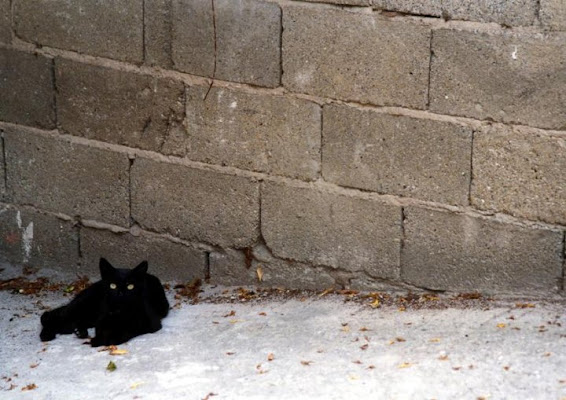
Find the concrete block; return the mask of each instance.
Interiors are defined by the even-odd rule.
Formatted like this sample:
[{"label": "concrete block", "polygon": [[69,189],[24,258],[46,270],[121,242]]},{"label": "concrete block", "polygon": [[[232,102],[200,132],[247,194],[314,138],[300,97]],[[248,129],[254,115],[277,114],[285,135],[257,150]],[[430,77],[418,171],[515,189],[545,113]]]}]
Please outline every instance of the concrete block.
[{"label": "concrete block", "polygon": [[493,292],[536,293],[556,292],[562,273],[562,233],[532,228],[527,228],[445,211],[436,211],[409,206],[405,211],[405,236],[401,259],[402,279],[408,283],[429,289]]},{"label": "concrete block", "polygon": [[211,89],[206,101],[202,100],[208,88],[192,87],[187,90],[187,157],[193,160],[279,175],[283,175],[306,180],[316,179],[320,167],[321,115],[320,106],[309,101],[269,95],[253,94],[224,89]]},{"label": "concrete block", "polygon": [[149,272],[157,276],[164,282],[186,282],[196,278],[205,279],[206,252],[182,244],[173,242],[161,237],[133,228],[128,232],[116,233],[109,231],[82,227],[80,231],[81,241],[82,266],[84,273],[95,277],[99,276],[98,268],[100,256],[108,259],[114,266],[124,268],[133,268],[141,262],[147,260],[149,264]]},{"label": "concrete block", "polygon": [[172,54],[171,50],[172,36],[172,9],[171,0],[154,0],[150,1],[145,1],[144,7],[144,25],[145,63],[152,65],[156,65],[167,68],[172,68]]},{"label": "concrete block", "polygon": [[11,0],[0,0],[0,43],[10,44],[12,40],[12,29],[11,25],[12,21],[11,4]]},{"label": "concrete block", "polygon": [[38,44],[92,55],[133,62],[143,62],[143,0],[104,1],[100,0],[16,0],[14,4],[14,18],[15,30],[19,38]]},{"label": "concrete block", "polygon": [[70,134],[128,146],[157,151],[161,149],[173,126],[181,123],[184,116],[184,86],[181,82],[102,67],[78,63],[57,58],[56,66],[58,121],[61,129]]},{"label": "concrete block", "polygon": [[[214,252],[210,254],[210,268],[211,282],[230,286],[251,285],[263,287],[282,287],[292,289],[324,289],[335,286],[335,280],[324,268],[293,261],[278,259],[272,256],[268,249],[262,245],[254,247],[252,258],[247,263],[245,253],[239,250],[227,249],[221,252]],[[262,272],[262,282],[258,277],[258,267]]]},{"label": "concrete block", "polygon": [[442,0],[442,13],[444,17],[448,19],[465,20],[485,22],[493,22],[507,26],[526,26],[535,24],[537,16],[538,0]]},{"label": "concrete block", "polygon": [[490,119],[507,123],[516,123],[552,129],[566,129],[566,107],[564,107],[563,94],[566,90],[566,75],[563,68],[566,63],[566,34],[534,35],[523,33],[493,33],[461,31],[442,29],[434,32],[431,76],[430,109],[435,112],[463,116],[480,119]]},{"label": "concrete block", "polygon": [[373,277],[397,279],[399,270],[399,260],[401,211],[399,207],[382,203],[376,200],[350,197],[346,195],[325,192],[309,187],[293,187],[268,182],[262,191],[262,233],[268,246],[276,257],[352,271],[363,270]]},{"label": "concrete block", "polygon": [[6,128],[4,133],[7,170],[7,181],[8,193],[16,204],[30,204],[48,211],[124,226],[129,226],[129,161],[127,155],[73,143],[39,134],[27,128]]},{"label": "concrete block", "polygon": [[326,3],[340,5],[361,6],[368,6],[371,4],[371,0],[294,0],[297,1],[305,2]]},{"label": "concrete block", "polygon": [[324,107],[323,158],[323,175],[325,180],[345,186],[365,189],[378,192],[451,204],[467,205],[469,194],[472,129],[467,127],[446,122],[392,115],[340,105],[329,105]]},{"label": "concrete block", "polygon": [[566,2],[563,0],[540,0],[540,18],[541,22],[544,26],[553,30],[566,31]]},{"label": "concrete block", "polygon": [[287,6],[283,16],[283,84],[290,90],[330,98],[382,105],[401,106],[420,109],[426,108],[430,51],[430,28],[416,22],[385,19],[373,14],[352,12],[344,10],[295,6]]},{"label": "concrete block", "polygon": [[3,130],[4,129],[0,128],[0,199],[3,199],[6,194],[6,188],[5,184],[6,180],[5,162],[4,153],[4,141],[2,137],[1,137],[3,134]]},{"label": "concrete block", "polygon": [[75,277],[79,260],[78,230],[71,221],[65,221],[54,216],[37,211],[4,205],[0,205],[0,253],[4,259],[14,264],[54,270],[68,276]]},{"label": "concrete block", "polygon": [[[216,72],[215,77],[219,79],[252,84],[260,86],[275,87],[280,84],[280,51],[281,9],[276,3],[250,0],[217,0],[214,2],[216,21]],[[209,77],[213,76],[215,55],[212,5],[209,0],[173,0],[173,22],[172,55],[175,68],[192,74]]]},{"label": "concrete block", "polygon": [[566,225],[566,138],[549,136],[536,131],[520,130],[502,126],[491,126],[478,132],[474,140],[474,161],[472,193],[472,204],[481,209],[498,211],[534,220],[541,220],[551,223]]},{"label": "concrete block", "polygon": [[244,177],[226,175],[212,171],[196,169],[184,166],[153,161],[148,159],[137,158],[132,167],[132,215],[135,220],[152,231],[165,232],[188,240],[209,243],[229,247],[247,247],[255,242],[259,234],[259,192],[258,183]]},{"label": "concrete block", "polygon": [[391,11],[409,14],[438,17],[442,15],[442,0],[430,0],[426,1],[418,0],[372,0],[373,7],[379,10]]},{"label": "concrete block", "polygon": [[55,124],[53,69],[53,63],[52,59],[33,54],[25,53],[10,49],[0,49],[0,120],[15,123],[45,128],[53,128]]}]

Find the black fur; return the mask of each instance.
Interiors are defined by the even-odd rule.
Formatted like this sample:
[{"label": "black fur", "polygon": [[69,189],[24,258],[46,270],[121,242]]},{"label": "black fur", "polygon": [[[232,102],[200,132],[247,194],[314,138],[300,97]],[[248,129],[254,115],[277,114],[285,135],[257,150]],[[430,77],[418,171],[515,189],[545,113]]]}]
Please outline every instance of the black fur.
[{"label": "black fur", "polygon": [[139,335],[156,332],[162,328],[161,319],[168,315],[169,305],[161,283],[157,277],[147,273],[148,264],[145,260],[132,270],[114,268],[106,259],[100,258],[100,264],[101,280],[95,283],[78,294],[69,304],[44,313],[41,318],[43,328],[40,334],[41,341],[49,341],[54,339],[57,334],[69,334],[74,332],[80,338],[88,337],[87,328],[95,327],[95,337],[91,339],[91,345],[95,347],[121,344]]}]

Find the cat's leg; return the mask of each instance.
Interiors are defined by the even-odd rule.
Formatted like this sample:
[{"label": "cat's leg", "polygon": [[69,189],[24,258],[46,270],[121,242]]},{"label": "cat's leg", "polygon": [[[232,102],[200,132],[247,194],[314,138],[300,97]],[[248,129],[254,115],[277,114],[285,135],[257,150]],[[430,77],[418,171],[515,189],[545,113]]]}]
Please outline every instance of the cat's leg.
[{"label": "cat's leg", "polygon": [[43,341],[49,341],[54,339],[57,334],[64,334],[71,333],[73,329],[67,318],[67,306],[64,306],[50,311],[46,311],[41,317],[42,330],[40,334],[40,339]]}]

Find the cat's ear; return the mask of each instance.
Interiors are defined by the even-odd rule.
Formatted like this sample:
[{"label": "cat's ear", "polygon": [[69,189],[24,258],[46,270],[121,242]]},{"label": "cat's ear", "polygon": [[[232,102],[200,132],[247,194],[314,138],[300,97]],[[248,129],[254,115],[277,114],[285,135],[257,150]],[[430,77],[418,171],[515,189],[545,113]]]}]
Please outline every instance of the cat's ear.
[{"label": "cat's ear", "polygon": [[99,267],[102,280],[112,280],[115,274],[115,268],[104,258],[100,258]]},{"label": "cat's ear", "polygon": [[147,273],[148,267],[148,263],[147,261],[143,261],[137,266],[132,271],[134,275],[143,275]]}]

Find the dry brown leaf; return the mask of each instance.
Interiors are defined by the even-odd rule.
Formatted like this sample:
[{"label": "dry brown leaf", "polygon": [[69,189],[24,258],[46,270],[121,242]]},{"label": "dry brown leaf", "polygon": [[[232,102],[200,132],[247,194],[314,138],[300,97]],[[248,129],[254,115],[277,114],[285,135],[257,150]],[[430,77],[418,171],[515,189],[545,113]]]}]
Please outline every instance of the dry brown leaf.
[{"label": "dry brown leaf", "polygon": [[396,340],[398,342],[407,342],[405,341],[407,340],[402,337],[396,337],[395,341]]},{"label": "dry brown leaf", "polygon": [[322,297],[327,295],[328,294],[333,292],[334,290],[333,288],[329,288],[323,291],[323,292],[319,294],[319,297]]},{"label": "dry brown leaf", "polygon": [[536,307],[535,304],[531,303],[517,303],[514,305],[518,308],[534,308]]},{"label": "dry brown leaf", "polygon": [[412,367],[411,366],[414,364],[407,362],[405,362],[401,364],[397,367],[401,369]]},{"label": "dry brown leaf", "polygon": [[268,315],[264,312],[261,312],[257,315],[263,316],[267,316]]},{"label": "dry brown leaf", "polygon": [[363,345],[359,348],[362,350],[367,350],[367,349],[369,346],[367,343]]},{"label": "dry brown leaf", "polygon": [[26,391],[35,390],[37,387],[37,385],[33,383],[31,384],[29,384],[21,389],[22,391]]},{"label": "dry brown leaf", "polygon": [[261,266],[258,266],[256,270],[257,278],[258,276],[258,281],[261,282],[263,281],[263,271]]},{"label": "dry brown leaf", "polygon": [[441,354],[438,358],[439,360],[444,361],[448,360],[448,355],[444,354]]},{"label": "dry brown leaf", "polygon": [[375,369],[375,365],[370,365],[366,368],[368,369],[372,370],[370,369]]},{"label": "dry brown leaf", "polygon": [[501,329],[506,327],[507,325],[504,323],[499,323],[496,325],[498,326],[496,327]]},{"label": "dry brown leaf", "polygon": [[234,324],[241,322],[244,322],[244,320],[235,319],[231,319],[230,321],[229,319],[229,323]]},{"label": "dry brown leaf", "polygon": [[229,317],[235,316],[236,314],[237,313],[233,310],[232,309],[229,313],[223,316],[224,318]]},{"label": "dry brown leaf", "polygon": [[344,325],[346,326],[343,326],[341,330],[344,332],[350,332],[350,327],[348,325]]},{"label": "dry brown leaf", "polygon": [[358,330],[361,332],[369,331],[372,330],[367,328],[367,327],[362,327]]},{"label": "dry brown leaf", "polygon": [[36,368],[36,366],[37,368],[39,364],[37,363],[33,363],[35,364],[31,364],[30,367],[32,369]]},{"label": "dry brown leaf", "polygon": [[441,339],[439,338],[433,338],[428,341],[432,343],[437,343],[441,341]]},{"label": "dry brown leaf", "polygon": [[130,389],[135,389],[140,386],[144,384],[144,382],[137,382],[133,383],[130,387]]},{"label": "dry brown leaf", "polygon": [[505,366],[502,368],[506,371],[509,371],[510,367],[509,366]]},{"label": "dry brown leaf", "polygon": [[226,352],[226,355],[230,356],[235,354],[235,352]]},{"label": "dry brown leaf", "polygon": [[542,355],[545,357],[550,357],[552,354],[553,353],[547,352]]},{"label": "dry brown leaf", "polygon": [[398,308],[399,313],[400,312],[404,312],[406,311],[406,307],[402,306]]},{"label": "dry brown leaf", "polygon": [[307,366],[311,365],[314,362],[312,361],[308,361],[302,360],[301,363],[302,365]]},{"label": "dry brown leaf", "polygon": [[375,309],[375,308],[379,308],[380,306],[380,302],[378,298],[376,298],[370,305],[371,307]]},{"label": "dry brown leaf", "polygon": [[128,353],[128,351],[124,349],[120,349],[116,348],[110,351],[110,355],[124,355]]},{"label": "dry brown leaf", "polygon": [[267,360],[269,361],[273,361],[274,359],[274,355],[273,353],[269,353],[267,356]]},{"label": "dry brown leaf", "polygon": [[354,360],[356,361],[352,361],[352,363],[357,364],[363,364],[363,362],[359,360]]},{"label": "dry brown leaf", "polygon": [[216,396],[218,394],[211,392],[207,394],[202,400],[210,400],[210,397]]}]

